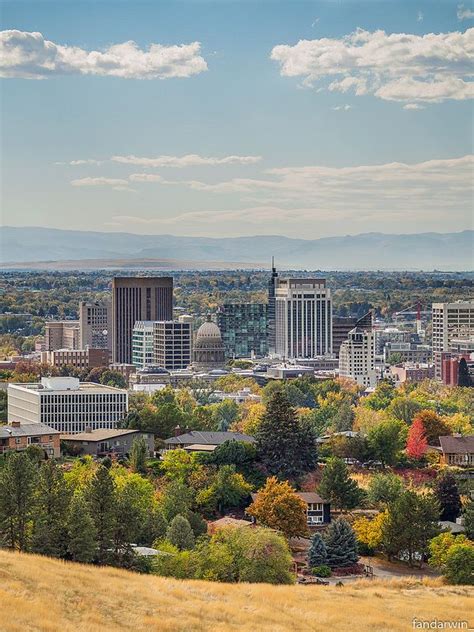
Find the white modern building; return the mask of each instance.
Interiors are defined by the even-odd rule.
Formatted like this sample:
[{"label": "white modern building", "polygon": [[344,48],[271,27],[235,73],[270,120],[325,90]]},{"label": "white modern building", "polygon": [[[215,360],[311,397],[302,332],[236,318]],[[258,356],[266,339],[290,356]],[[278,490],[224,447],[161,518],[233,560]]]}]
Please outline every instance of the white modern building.
[{"label": "white modern building", "polygon": [[469,301],[459,301],[452,303],[434,303],[432,306],[432,339],[433,355],[435,367],[435,378],[441,380],[442,360],[441,353],[450,351],[451,343],[454,339],[465,339],[474,336],[474,300]]},{"label": "white modern building", "polygon": [[376,385],[375,354],[375,341],[373,331],[356,327],[349,332],[347,341],[341,344],[339,356],[339,376],[352,379],[362,386],[367,387],[372,387]]},{"label": "white modern building", "polygon": [[52,378],[42,378],[40,383],[18,384],[8,384],[8,422],[35,423],[42,423],[62,433],[74,433],[83,432],[88,428],[94,429],[105,428],[116,428],[119,421],[124,418],[128,410],[128,394],[125,390],[93,383],[80,383],[78,379],[69,377],[56,377]]},{"label": "white modern building", "polygon": [[325,279],[305,278],[294,278],[288,279],[276,278],[275,303],[276,319],[275,323],[276,337],[276,355],[284,359],[312,358],[332,353],[332,309],[331,294]]},{"label": "white modern building", "polygon": [[132,336],[132,364],[140,369],[155,364],[154,359],[154,321],[137,321],[133,327]]}]

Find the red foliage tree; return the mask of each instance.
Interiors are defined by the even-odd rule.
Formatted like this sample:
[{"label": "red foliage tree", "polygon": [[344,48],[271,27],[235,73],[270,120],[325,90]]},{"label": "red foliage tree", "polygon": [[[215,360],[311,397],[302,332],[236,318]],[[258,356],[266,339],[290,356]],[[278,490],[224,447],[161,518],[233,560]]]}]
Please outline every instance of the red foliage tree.
[{"label": "red foliage tree", "polygon": [[420,418],[415,418],[409,430],[406,445],[406,452],[411,458],[420,459],[425,453],[428,445],[423,422]]}]

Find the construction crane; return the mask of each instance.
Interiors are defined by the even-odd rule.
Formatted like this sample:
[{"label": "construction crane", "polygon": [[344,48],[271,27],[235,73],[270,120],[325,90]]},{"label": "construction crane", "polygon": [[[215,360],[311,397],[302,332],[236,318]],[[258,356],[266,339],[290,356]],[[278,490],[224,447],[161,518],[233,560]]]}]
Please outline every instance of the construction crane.
[{"label": "construction crane", "polygon": [[395,312],[394,316],[395,322],[399,322],[397,321],[404,316],[415,316],[416,324],[416,332],[419,333],[422,329],[422,322],[421,320],[422,316],[431,316],[431,310],[422,311],[422,307],[421,302],[418,301],[417,303],[402,310]]}]

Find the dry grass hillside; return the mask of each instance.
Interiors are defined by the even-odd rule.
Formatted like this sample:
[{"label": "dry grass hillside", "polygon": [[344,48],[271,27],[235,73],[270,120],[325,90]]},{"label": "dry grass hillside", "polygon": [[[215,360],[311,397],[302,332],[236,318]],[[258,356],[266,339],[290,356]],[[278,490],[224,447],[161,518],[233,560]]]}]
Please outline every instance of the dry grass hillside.
[{"label": "dry grass hillside", "polygon": [[466,619],[474,610],[473,591],[465,587],[450,587],[433,580],[425,584],[415,580],[402,580],[392,583],[363,581],[340,588],[319,586],[230,585],[193,581],[181,581],[135,574],[120,570],[72,564],[37,556],[0,551],[0,631],[5,632],[45,631],[50,632],[112,632],[120,630],[174,632],[297,632],[341,630],[406,632],[413,629],[412,618],[453,620]]}]

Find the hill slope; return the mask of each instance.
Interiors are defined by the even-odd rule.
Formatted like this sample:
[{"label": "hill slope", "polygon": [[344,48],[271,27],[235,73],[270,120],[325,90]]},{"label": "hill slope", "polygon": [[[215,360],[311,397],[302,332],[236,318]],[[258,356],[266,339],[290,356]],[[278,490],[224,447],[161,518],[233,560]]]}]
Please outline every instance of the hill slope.
[{"label": "hill slope", "polygon": [[121,630],[175,632],[302,632],[335,630],[339,631],[352,630],[380,632],[405,632],[412,629],[412,618],[454,620],[465,619],[474,609],[472,590],[462,587],[449,587],[433,582],[428,586],[409,580],[388,583],[364,581],[342,587],[307,586],[233,585],[192,581],[183,581],[140,575],[116,569],[72,564],[43,557],[0,551],[0,631],[5,632],[45,631],[52,632],[113,632]]},{"label": "hill slope", "polygon": [[463,270],[472,269],[474,261],[473,256],[474,231],[465,231],[457,233],[425,233],[402,235],[371,233],[309,240],[305,239],[292,239],[280,236],[266,236],[223,238],[187,237],[168,235],[142,235],[123,233],[106,233],[30,227],[0,227],[0,255],[2,264],[59,260],[110,259],[160,259],[185,260],[196,262],[267,262],[268,266],[273,255],[279,268],[334,269],[419,269]]}]

